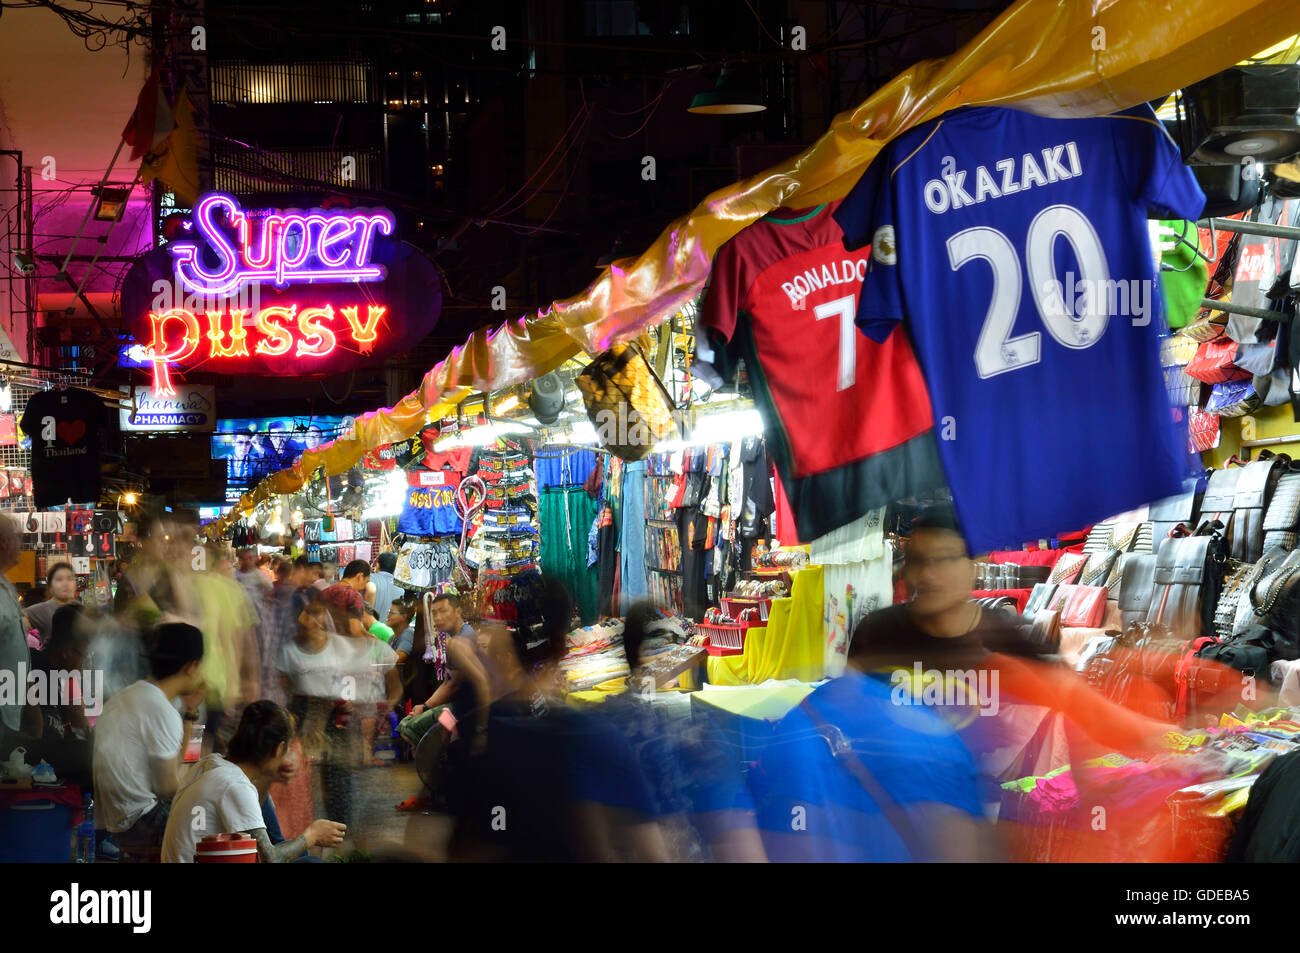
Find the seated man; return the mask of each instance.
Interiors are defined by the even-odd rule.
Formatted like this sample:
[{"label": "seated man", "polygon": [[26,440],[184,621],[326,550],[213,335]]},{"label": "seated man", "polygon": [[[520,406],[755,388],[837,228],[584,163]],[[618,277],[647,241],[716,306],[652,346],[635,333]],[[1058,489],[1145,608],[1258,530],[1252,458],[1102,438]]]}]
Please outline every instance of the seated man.
[{"label": "seated man", "polygon": [[45,760],[54,770],[58,778],[89,791],[92,781],[92,757],[91,728],[84,708],[87,701],[93,706],[103,702],[97,695],[102,686],[79,684],[79,695],[74,698],[62,697],[63,673],[80,673],[87,669],[86,659],[90,644],[90,634],[82,616],[83,608],[80,604],[71,603],[58,607],[52,616],[49,637],[43,650],[31,650],[31,671],[44,671],[49,686],[47,703],[40,706],[41,717],[33,732],[34,744],[27,755],[32,761]]},{"label": "seated man", "polygon": [[267,812],[269,786],[285,774],[294,728],[292,717],[281,705],[263,699],[246,706],[229,746],[226,758],[214,752],[196,764],[176,794],[173,811],[166,826],[162,856],[164,863],[193,863],[197,843],[209,834],[244,833],[255,839],[262,863],[283,863],[304,859],[311,848],[336,846],[343,840],[345,825],[324,819],[313,820],[304,834],[292,840],[275,842],[268,828],[272,824],[279,835],[273,809]]},{"label": "seated man", "polygon": [[[207,690],[199,670],[205,642],[199,628],[183,623],[166,623],[157,627],[149,654],[152,677],[136,682],[109,699],[95,727],[93,781],[99,815],[108,831],[114,834],[123,853],[146,853],[161,846],[172,797],[178,787],[180,766],[198,716],[196,710]],[[171,703],[179,696],[186,708],[183,716]]]}]

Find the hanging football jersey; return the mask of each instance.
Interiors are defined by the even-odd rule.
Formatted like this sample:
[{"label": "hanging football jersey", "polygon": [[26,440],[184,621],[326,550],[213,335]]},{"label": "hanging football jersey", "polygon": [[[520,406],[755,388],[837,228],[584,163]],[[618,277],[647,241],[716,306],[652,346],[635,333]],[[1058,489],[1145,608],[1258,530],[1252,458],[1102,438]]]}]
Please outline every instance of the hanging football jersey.
[{"label": "hanging football jersey", "polygon": [[397,525],[398,532],[416,536],[432,536],[459,533],[463,524],[455,506],[456,487],[452,486],[436,486],[432,487],[410,487],[407,492],[405,504]]},{"label": "hanging football jersey", "polygon": [[853,324],[861,282],[867,266],[867,251],[846,254],[832,204],[801,212],[779,211],[753,224],[722,246],[716,257],[698,321],[708,337],[696,343],[704,360],[712,349],[714,366],[723,378],[732,376],[737,359],[744,358],[764,426],[766,442],[788,496],[800,538],[813,539],[897,499],[930,491],[944,484],[931,430],[933,422],[925,384],[905,334],[900,333],[876,342],[856,333]]},{"label": "hanging football jersey", "polygon": [[836,212],[849,248],[873,247],[857,310],[857,324],[872,340],[889,341],[905,318],[926,376],[948,482],[969,546],[977,553],[1053,536],[1176,492],[1189,460],[1174,421],[1159,366],[1159,347],[1163,324],[1146,216],[1198,219],[1206,200],[1178,149],[1146,105],[1112,115],[1088,119],[1052,119],[1003,108],[961,109],[909,131],[886,145]]}]

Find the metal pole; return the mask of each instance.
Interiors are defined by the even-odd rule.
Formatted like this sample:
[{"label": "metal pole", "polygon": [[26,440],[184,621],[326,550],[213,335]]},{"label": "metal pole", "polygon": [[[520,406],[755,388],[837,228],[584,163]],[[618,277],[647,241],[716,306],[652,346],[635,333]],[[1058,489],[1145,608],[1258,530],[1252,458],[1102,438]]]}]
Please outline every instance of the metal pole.
[{"label": "metal pole", "polygon": [[1300,239],[1300,227],[1282,226],[1267,223],[1245,222],[1233,219],[1212,218],[1203,220],[1198,223],[1198,227],[1212,228],[1225,231],[1262,237],[1272,237],[1295,240]]},{"label": "metal pole", "polygon": [[1202,308],[1282,323],[1289,323],[1291,319],[1289,315],[1284,312],[1275,311],[1238,304],[1228,301],[1220,301],[1213,299],[1203,298],[1200,305]]},{"label": "metal pole", "polygon": [[[60,269],[60,274],[65,273],[68,264],[92,215],[96,205],[96,199],[92,196],[92,201],[74,238],[68,253]],[[100,182],[96,195],[101,194],[125,144],[125,139],[119,141],[117,148]]]},{"label": "metal pole", "polygon": [[[91,259],[80,283],[75,290],[75,295],[80,298],[93,271],[94,266],[99,259],[101,251],[120,218],[109,223],[109,227],[99,243],[99,248]],[[129,203],[130,195],[141,178],[140,172],[138,171],[127,191],[127,203]],[[63,271],[66,272],[67,261],[71,259],[71,251],[64,264]],[[125,204],[122,211],[125,216]]]}]

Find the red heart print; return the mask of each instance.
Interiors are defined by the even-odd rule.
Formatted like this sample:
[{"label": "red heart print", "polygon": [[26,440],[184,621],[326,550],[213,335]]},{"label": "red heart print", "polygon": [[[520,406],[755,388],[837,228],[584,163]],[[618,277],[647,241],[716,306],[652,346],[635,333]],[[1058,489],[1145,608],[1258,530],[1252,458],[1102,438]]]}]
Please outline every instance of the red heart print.
[{"label": "red heart print", "polygon": [[67,444],[72,445],[80,442],[86,431],[86,424],[84,420],[77,420],[73,421],[59,421],[56,427],[57,437]]}]

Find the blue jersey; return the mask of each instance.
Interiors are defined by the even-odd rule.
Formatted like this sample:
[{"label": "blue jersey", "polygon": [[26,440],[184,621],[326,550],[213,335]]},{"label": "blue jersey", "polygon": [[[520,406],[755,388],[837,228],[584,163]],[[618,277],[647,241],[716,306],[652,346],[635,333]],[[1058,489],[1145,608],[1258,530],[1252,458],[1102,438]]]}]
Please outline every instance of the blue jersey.
[{"label": "blue jersey", "polygon": [[959,518],[973,553],[1057,535],[1178,492],[1188,459],[1174,420],[1159,364],[1159,337],[1165,332],[1147,216],[1198,219],[1205,197],[1152,110],[1144,106],[1092,119],[1050,119],[999,107],[960,110],[912,130],[885,146],[835,214],[851,250],[871,243],[872,251],[858,306],[857,327],[879,342],[905,317],[930,391],[940,452]]},{"label": "blue jersey", "polygon": [[455,508],[456,486],[409,487],[403,510],[397,525],[398,532],[416,536],[434,536],[461,533],[462,521]]}]

